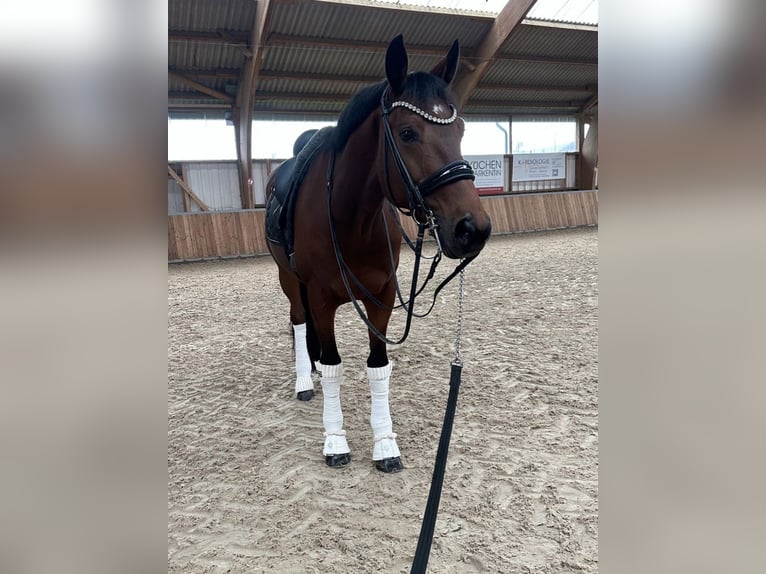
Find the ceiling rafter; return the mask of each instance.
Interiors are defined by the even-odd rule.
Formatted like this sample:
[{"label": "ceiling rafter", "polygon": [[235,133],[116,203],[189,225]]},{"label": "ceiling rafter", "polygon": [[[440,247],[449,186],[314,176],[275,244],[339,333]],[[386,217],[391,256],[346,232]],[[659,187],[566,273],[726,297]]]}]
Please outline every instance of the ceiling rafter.
[{"label": "ceiling rafter", "polygon": [[453,85],[453,90],[457,97],[460,108],[464,105],[488,69],[494,57],[516,27],[523,19],[536,0],[509,0],[500,12],[479,45],[470,56],[469,60],[473,63],[474,69],[461,68],[458,72]]},{"label": "ceiling rafter", "polygon": [[229,95],[209,87],[186,76],[175,71],[168,69],[168,75],[169,79],[174,79],[194,89],[199,92],[210,96],[227,103],[232,103],[235,99]]},{"label": "ceiling rafter", "polygon": [[187,69],[183,70],[175,67],[169,67],[169,71],[175,72],[191,78],[223,80],[238,80],[240,76],[239,69],[233,68],[225,68],[205,70],[199,69]]},{"label": "ceiling rafter", "polygon": [[[377,52],[385,53],[388,47],[388,42],[364,41],[358,41],[338,39],[325,39],[274,33],[269,36],[269,44],[273,46],[297,48],[304,47],[314,49],[321,48],[331,50],[345,50]],[[449,45],[418,45],[407,43],[407,54],[443,56]]]}]

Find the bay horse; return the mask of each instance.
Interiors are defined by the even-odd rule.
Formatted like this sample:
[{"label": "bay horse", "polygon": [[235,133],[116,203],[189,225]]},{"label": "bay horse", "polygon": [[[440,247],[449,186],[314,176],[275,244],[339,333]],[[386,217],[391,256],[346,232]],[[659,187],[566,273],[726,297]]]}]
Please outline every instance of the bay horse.
[{"label": "bay horse", "polygon": [[[449,258],[460,259],[476,257],[490,235],[491,222],[479,199],[470,165],[461,157],[460,144],[465,128],[449,89],[459,61],[459,44],[456,39],[447,55],[429,72],[408,73],[407,54],[401,34],[388,45],[385,61],[386,80],[358,91],[342,111],[335,127],[322,130],[306,145],[316,147],[299,183],[291,183],[296,197],[287,225],[293,225],[293,238],[281,245],[270,238],[269,249],[278,267],[280,287],[288,298],[295,345],[295,394],[300,401],[313,398],[312,366],[317,362],[323,394],[324,455],[327,466],[339,467],[350,463],[350,450],[343,427],[340,392],[344,367],[335,340],[334,319],[339,306],[349,302],[361,301],[366,311],[369,336],[367,372],[371,395],[371,424],[374,438],[372,458],[378,471],[395,472],[403,468],[389,409],[389,383],[393,365],[388,361],[385,335],[398,288],[396,278],[402,233],[395,207],[434,234],[439,249]],[[269,201],[277,189],[280,172],[289,168],[282,163],[270,176],[266,184]],[[322,131],[325,137],[316,143]],[[296,142],[296,150],[304,144]]]}]

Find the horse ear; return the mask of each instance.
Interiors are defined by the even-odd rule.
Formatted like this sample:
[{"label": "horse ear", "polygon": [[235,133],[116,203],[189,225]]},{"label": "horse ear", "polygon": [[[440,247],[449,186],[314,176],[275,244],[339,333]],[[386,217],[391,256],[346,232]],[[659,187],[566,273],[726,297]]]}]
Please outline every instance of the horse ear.
[{"label": "horse ear", "polygon": [[387,49],[385,65],[387,78],[393,93],[400,93],[404,86],[406,80],[408,67],[408,59],[402,36],[401,34],[392,40]]},{"label": "horse ear", "polygon": [[439,61],[435,67],[431,70],[431,74],[441,78],[448,84],[453,80],[456,72],[460,54],[459,41],[456,39],[453,43],[446,57]]}]

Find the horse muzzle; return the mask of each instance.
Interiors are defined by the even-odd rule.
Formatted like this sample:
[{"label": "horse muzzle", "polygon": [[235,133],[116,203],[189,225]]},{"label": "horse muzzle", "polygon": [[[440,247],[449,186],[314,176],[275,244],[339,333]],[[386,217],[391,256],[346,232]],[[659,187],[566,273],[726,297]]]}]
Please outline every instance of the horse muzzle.
[{"label": "horse muzzle", "polygon": [[473,215],[469,213],[455,222],[438,217],[436,218],[439,225],[439,235],[443,251],[446,256],[454,259],[458,259],[475,256],[482,250],[491,233],[491,222],[489,217],[485,212],[480,220]]}]

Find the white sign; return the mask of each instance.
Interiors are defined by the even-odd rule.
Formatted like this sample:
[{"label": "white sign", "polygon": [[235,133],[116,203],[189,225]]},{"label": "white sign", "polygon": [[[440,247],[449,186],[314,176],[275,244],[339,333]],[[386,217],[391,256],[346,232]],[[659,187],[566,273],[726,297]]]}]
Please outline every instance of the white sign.
[{"label": "white sign", "polygon": [[505,175],[505,165],[503,155],[472,155],[464,157],[470,164],[474,171],[475,177],[474,184],[478,191],[479,195],[486,195],[504,193]]},{"label": "white sign", "polygon": [[565,179],[566,175],[565,170],[565,154],[561,153],[548,153],[544,154],[519,154],[513,156],[512,182],[558,179]]}]

